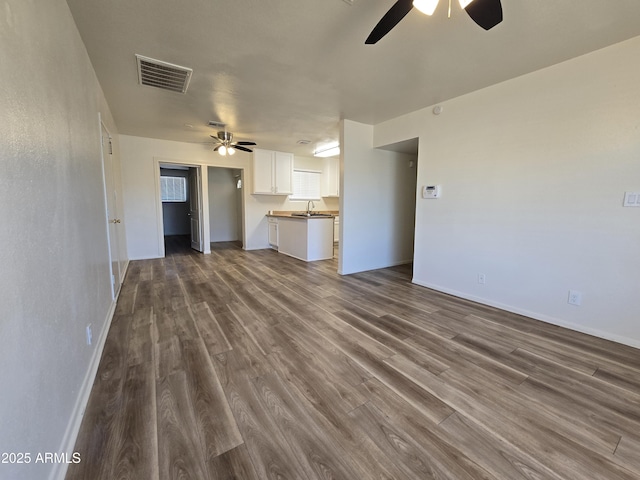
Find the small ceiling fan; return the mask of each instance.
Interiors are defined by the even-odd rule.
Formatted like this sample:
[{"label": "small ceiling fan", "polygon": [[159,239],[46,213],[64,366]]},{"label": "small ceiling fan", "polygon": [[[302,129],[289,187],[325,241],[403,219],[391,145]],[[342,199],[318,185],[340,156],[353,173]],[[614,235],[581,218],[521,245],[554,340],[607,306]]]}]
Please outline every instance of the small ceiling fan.
[{"label": "small ceiling fan", "polygon": [[[365,42],[365,44],[375,44],[397,25],[414,7],[428,15],[432,15],[438,4],[439,0],[398,0],[383,17],[374,28]],[[493,28],[503,20],[503,14],[500,0],[459,0],[460,6],[464,9],[474,22],[486,30]],[[449,0],[449,17],[451,10],[451,0]]]},{"label": "small ceiling fan", "polygon": [[233,142],[233,134],[225,130],[223,131],[218,131],[217,136],[211,135],[211,137],[219,144],[215,146],[214,151],[216,151],[223,156],[235,154],[235,150],[239,150],[251,153],[254,151],[249,148],[245,148],[248,146],[253,146],[258,145],[254,142],[250,141],[243,141]]}]

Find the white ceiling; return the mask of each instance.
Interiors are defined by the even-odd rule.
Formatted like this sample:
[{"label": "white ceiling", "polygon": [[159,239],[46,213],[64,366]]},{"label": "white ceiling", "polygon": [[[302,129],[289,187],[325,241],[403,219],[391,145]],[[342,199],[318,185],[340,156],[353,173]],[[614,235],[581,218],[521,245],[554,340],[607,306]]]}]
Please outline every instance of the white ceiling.
[{"label": "white ceiling", "polygon": [[[504,21],[488,32],[479,28],[453,0],[451,19],[447,18],[446,0],[442,0],[433,18],[413,10],[377,45],[365,45],[363,41],[395,0],[355,0],[352,5],[342,0],[67,0],[121,134],[201,143],[217,130],[207,126],[209,119],[226,123],[237,140],[255,140],[259,147],[310,155],[314,148],[338,139],[338,123],[342,117],[371,125],[583,54],[640,35],[640,0],[574,0],[556,1],[530,0],[503,0]],[[190,87],[185,95],[137,85],[135,53],[194,69]],[[302,147],[295,143],[302,138],[313,142]]]}]

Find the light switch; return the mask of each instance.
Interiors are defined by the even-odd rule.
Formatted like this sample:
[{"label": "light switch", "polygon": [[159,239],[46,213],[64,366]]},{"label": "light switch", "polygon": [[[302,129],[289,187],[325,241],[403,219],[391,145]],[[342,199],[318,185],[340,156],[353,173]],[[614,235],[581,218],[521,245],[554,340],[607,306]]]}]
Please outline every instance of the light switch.
[{"label": "light switch", "polygon": [[640,192],[625,192],[623,207],[640,207]]}]

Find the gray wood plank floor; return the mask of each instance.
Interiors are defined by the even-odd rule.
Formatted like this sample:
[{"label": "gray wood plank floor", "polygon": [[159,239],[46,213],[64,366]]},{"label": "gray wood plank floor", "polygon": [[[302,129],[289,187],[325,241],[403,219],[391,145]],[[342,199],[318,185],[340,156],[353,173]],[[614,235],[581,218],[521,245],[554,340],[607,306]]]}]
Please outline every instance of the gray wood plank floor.
[{"label": "gray wood plank floor", "polygon": [[214,244],[211,256],[200,255],[171,238],[165,259],[131,262],[122,290],[76,445],[83,461],[70,465],[66,479],[293,479],[378,479],[533,480],[640,479],[640,351],[412,285],[409,265],[342,277],[336,274],[337,260],[304,263],[269,250],[246,252],[233,243]]}]

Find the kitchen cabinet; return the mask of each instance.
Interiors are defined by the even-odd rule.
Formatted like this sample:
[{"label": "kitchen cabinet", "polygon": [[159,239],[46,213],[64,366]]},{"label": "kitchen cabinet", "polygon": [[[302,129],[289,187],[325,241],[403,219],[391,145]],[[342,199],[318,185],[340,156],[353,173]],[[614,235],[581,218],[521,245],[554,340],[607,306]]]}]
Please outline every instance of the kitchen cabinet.
[{"label": "kitchen cabinet", "polygon": [[273,217],[268,217],[268,240],[271,247],[277,250],[278,248],[278,219]]},{"label": "kitchen cabinet", "polygon": [[253,158],[253,194],[272,195],[289,195],[293,193],[292,183],[293,173],[293,161],[294,157],[292,153],[281,152],[259,149],[254,149]]},{"label": "kitchen cabinet", "polygon": [[333,258],[333,218],[329,217],[279,217],[278,222],[278,252],[305,261],[313,261]]},{"label": "kitchen cabinet", "polygon": [[323,158],[322,197],[339,197],[340,171],[340,164],[339,158]]}]

